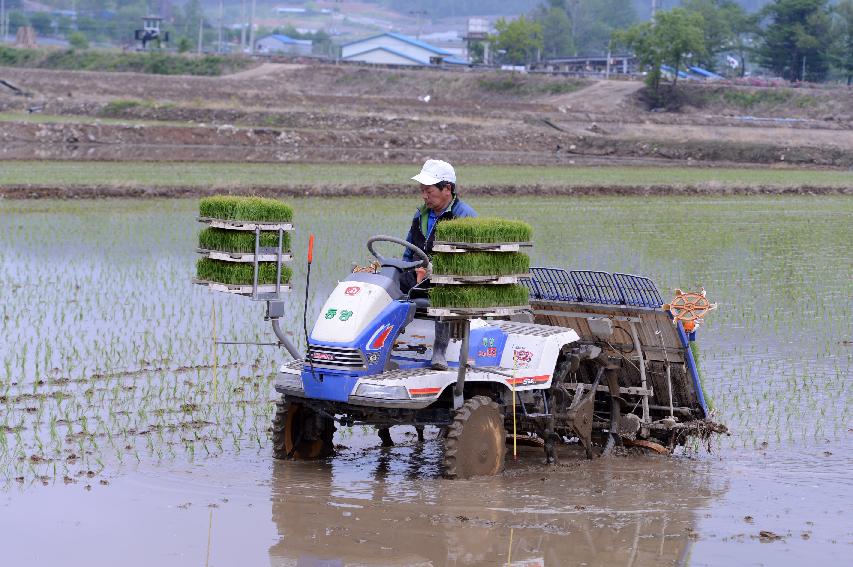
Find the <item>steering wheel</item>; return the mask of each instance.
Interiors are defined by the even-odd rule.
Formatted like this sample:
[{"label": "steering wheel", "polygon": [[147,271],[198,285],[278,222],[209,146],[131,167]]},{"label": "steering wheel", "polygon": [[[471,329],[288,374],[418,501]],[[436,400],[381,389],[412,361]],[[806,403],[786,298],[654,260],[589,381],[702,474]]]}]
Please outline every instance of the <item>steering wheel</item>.
[{"label": "steering wheel", "polygon": [[[379,261],[382,266],[388,266],[396,268],[402,271],[409,270],[420,267],[427,269],[430,263],[430,259],[424,251],[410,243],[404,240],[395,237],[384,235],[377,235],[369,238],[367,242],[367,250]],[[377,242],[387,242],[400,245],[412,251],[419,259],[407,262],[400,259],[391,258],[387,258],[374,250],[373,244]]]}]

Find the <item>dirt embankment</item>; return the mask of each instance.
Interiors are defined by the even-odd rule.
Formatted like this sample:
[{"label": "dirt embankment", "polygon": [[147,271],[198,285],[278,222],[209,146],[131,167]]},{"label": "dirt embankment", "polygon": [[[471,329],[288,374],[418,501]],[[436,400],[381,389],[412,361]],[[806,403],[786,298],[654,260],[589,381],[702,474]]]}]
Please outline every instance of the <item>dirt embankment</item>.
[{"label": "dirt embankment", "polygon": [[[269,186],[261,185],[237,188],[226,186],[125,186],[103,185],[43,186],[20,185],[16,186],[0,186],[0,198],[25,199],[166,198],[195,198],[216,194],[254,195],[278,198],[300,196],[342,197],[355,196],[375,196],[379,197],[400,196],[411,197],[411,190],[394,185],[349,185],[319,186],[309,185]],[[583,186],[525,185],[491,185],[487,186],[465,185],[465,195],[508,196],[666,196],[691,195],[853,195],[853,187],[815,185],[790,187],[757,185],[727,185],[708,183],[703,184],[655,185],[587,185]]]},{"label": "dirt embankment", "polygon": [[[556,77],[522,76],[504,73],[456,73],[433,70],[395,70],[327,65],[283,65],[229,77],[169,77],[133,74],[0,69],[0,73],[33,97],[0,95],[0,110],[62,115],[62,120],[44,116],[45,125],[8,117],[0,129],[0,159],[27,159],[306,162],[412,162],[435,154],[452,155],[458,163],[555,164],[602,160],[666,163],[686,162],[760,164],[785,163],[811,167],[853,167],[853,110],[842,111],[851,93],[826,89],[797,90],[749,89],[686,85],[683,90],[696,106],[685,106],[680,113],[645,112],[637,98],[639,83],[612,81],[589,85]],[[781,111],[787,104],[806,113],[797,119],[751,116],[733,107],[761,103],[758,109]],[[120,119],[128,124],[97,123],[98,118]],[[825,99],[837,95],[842,102],[824,105]],[[814,110],[826,106],[832,116]]]},{"label": "dirt embankment", "polygon": [[797,146],[786,142],[761,144],[705,139],[655,140],[652,135],[638,138],[612,138],[592,132],[575,133],[558,130],[545,124],[536,127],[513,125],[500,129],[404,129],[388,131],[382,128],[342,130],[322,129],[291,129],[148,125],[85,124],[9,122],[0,131],[0,159],[57,159],[191,161],[231,161],[407,163],[431,154],[452,152],[459,162],[474,164],[508,163],[513,164],[571,163],[578,158],[625,158],[679,161],[704,161],[750,163],[784,163],[808,166],[853,167],[853,153],[842,148]]}]

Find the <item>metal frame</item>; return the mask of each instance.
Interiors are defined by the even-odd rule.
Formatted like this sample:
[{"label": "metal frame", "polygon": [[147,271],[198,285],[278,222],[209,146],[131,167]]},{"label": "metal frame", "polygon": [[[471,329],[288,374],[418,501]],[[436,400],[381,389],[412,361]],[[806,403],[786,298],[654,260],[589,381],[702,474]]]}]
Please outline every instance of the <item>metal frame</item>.
[{"label": "metal frame", "polygon": [[[290,285],[281,283],[281,273],[282,263],[292,261],[292,254],[283,252],[283,234],[294,230],[292,223],[246,221],[218,219],[207,217],[197,217],[199,222],[208,224],[213,228],[255,233],[255,244],[253,253],[235,253],[209,250],[198,248],[197,253],[219,261],[253,264],[253,280],[251,285],[230,285],[193,278],[193,283],[206,286],[214,291],[225,292],[248,297],[253,301],[281,301],[282,292],[288,292],[292,289]],[[274,284],[258,284],[259,262],[274,261],[276,265],[276,279]],[[260,246],[260,231],[278,231],[277,245],[273,248]]]}]

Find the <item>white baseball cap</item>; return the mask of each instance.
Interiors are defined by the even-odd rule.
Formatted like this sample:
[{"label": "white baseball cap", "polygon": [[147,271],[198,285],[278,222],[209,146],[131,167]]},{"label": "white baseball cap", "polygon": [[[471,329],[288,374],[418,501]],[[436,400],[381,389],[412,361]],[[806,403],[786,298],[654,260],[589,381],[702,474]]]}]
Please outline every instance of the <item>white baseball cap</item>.
[{"label": "white baseball cap", "polygon": [[440,182],[447,181],[456,184],[456,175],[453,166],[447,162],[440,160],[434,160],[430,159],[425,162],[419,174],[411,178],[421,184],[426,185],[434,185]]}]

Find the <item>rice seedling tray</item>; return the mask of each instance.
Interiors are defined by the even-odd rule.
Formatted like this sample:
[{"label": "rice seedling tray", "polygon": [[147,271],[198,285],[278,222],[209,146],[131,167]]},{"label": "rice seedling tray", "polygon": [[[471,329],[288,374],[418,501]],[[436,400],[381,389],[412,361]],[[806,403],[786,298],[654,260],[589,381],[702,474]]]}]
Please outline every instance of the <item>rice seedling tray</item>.
[{"label": "rice seedling tray", "polygon": [[229,230],[252,231],[259,229],[263,231],[274,231],[281,230],[290,232],[294,230],[293,224],[289,222],[275,222],[253,221],[227,220],[216,218],[201,216],[197,218],[198,222],[208,224],[213,228],[217,228]]},{"label": "rice seedling tray", "polygon": [[[215,260],[220,260],[228,262],[232,262],[251,263],[255,261],[255,254],[252,252],[231,252],[198,248],[196,252],[206,257]],[[278,253],[276,248],[267,248],[261,247],[257,256],[257,261],[262,262],[277,262],[278,258]],[[293,260],[292,254],[283,252],[281,256],[281,261],[286,263]]]},{"label": "rice seedling tray", "polygon": [[452,318],[464,319],[468,318],[489,317],[504,317],[516,315],[530,311],[530,305],[524,306],[513,306],[493,307],[477,308],[431,307],[427,308],[427,315],[435,317],[440,317],[445,319]]},{"label": "rice seedling tray", "polygon": [[435,241],[433,248],[433,252],[458,253],[462,253],[471,251],[492,252],[519,252],[521,247],[532,247],[534,243],[530,241],[524,242],[507,242],[485,243],[461,242]]},{"label": "rice seedling tray", "polygon": [[494,285],[517,284],[521,278],[528,278],[530,274],[492,275],[467,276],[463,275],[437,275],[433,274],[430,278],[431,283],[437,285],[454,285],[475,284]]},{"label": "rice seedling tray", "polygon": [[[192,283],[199,285],[208,287],[213,291],[229,293],[238,295],[253,296],[256,287],[251,284],[225,284],[196,278],[192,278]],[[276,292],[276,284],[258,284],[257,288],[258,298],[262,299],[262,294],[275,298]],[[279,289],[280,292],[288,292],[292,289],[291,285],[282,283]]]}]

